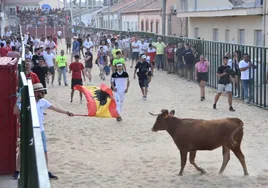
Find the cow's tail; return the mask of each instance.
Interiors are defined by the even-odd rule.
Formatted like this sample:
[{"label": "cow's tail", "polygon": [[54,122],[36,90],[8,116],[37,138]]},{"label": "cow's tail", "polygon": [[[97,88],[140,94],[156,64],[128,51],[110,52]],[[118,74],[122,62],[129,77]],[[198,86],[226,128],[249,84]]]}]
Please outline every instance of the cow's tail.
[{"label": "cow's tail", "polygon": [[236,118],[233,120],[240,125],[232,132],[232,133],[230,137],[232,146],[235,146],[237,143],[234,139],[235,134],[239,132],[239,131],[243,129],[243,123],[240,119]]}]

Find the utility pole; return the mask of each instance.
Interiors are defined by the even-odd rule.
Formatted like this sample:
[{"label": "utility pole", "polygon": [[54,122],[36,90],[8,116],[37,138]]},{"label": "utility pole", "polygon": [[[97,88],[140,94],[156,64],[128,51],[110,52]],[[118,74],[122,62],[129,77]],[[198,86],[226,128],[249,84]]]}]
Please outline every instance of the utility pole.
[{"label": "utility pole", "polygon": [[107,5],[108,3],[108,29],[110,29],[110,24],[111,26],[110,21],[110,1],[108,1]]},{"label": "utility pole", "polygon": [[166,0],[162,0],[162,35],[165,35],[166,33]]}]

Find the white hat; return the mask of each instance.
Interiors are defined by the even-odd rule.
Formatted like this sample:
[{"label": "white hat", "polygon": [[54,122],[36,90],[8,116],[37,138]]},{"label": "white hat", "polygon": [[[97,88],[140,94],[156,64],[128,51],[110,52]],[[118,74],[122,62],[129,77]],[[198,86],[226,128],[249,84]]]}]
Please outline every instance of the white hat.
[{"label": "white hat", "polygon": [[142,55],[141,57],[142,59],[146,59],[148,57],[146,55]]},{"label": "white hat", "polygon": [[34,92],[35,91],[44,91],[48,88],[44,88],[42,84],[41,83],[37,83],[33,85]]}]

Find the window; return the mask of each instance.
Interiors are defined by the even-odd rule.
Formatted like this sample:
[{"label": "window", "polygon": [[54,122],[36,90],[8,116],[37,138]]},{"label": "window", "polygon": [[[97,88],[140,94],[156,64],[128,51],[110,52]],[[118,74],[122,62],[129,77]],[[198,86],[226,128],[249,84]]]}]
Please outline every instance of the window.
[{"label": "window", "polygon": [[146,32],[149,31],[149,22],[150,21],[146,20]]},{"label": "window", "polygon": [[16,9],[14,8],[10,8],[10,13],[9,11],[10,15],[16,15]]},{"label": "window", "polygon": [[199,28],[194,28],[194,38],[198,38],[199,36]]},{"label": "window", "polygon": [[129,22],[127,22],[127,28],[126,28],[129,32],[130,27]]},{"label": "window", "polygon": [[225,31],[225,42],[230,42],[230,31],[231,30],[227,29]]},{"label": "window", "polygon": [[188,0],[181,0],[181,10],[185,10],[184,11],[188,10]]},{"label": "window", "polygon": [[241,44],[245,44],[245,29],[239,29],[238,32],[238,43]]},{"label": "window", "polygon": [[213,29],[213,39],[211,40],[215,41],[218,41],[218,29]]},{"label": "window", "polygon": [[141,31],[144,31],[144,21],[141,21]]},{"label": "window", "polygon": [[263,44],[262,37],[263,39],[262,34],[262,30],[255,30],[254,33],[254,42],[256,46],[263,46]]},{"label": "window", "polygon": [[138,24],[139,23],[135,22],[135,31],[138,31]]},{"label": "window", "polygon": [[156,22],[156,32],[158,35],[159,31],[159,22]]},{"label": "window", "polygon": [[154,28],[154,22],[151,22],[150,25],[150,31],[153,32]]}]

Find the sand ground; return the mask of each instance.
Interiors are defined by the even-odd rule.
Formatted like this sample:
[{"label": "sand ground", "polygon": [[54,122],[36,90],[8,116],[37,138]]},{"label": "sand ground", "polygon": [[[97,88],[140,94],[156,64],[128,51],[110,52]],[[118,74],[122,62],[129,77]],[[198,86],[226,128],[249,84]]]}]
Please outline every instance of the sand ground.
[{"label": "sand ground", "polygon": [[[268,187],[268,151],[267,147],[268,139],[268,112],[262,109],[244,104],[238,100],[234,100],[233,106],[237,112],[228,112],[227,97],[222,97],[219,101],[217,110],[212,109],[213,100],[215,95],[215,89],[206,88],[206,99],[203,103],[199,99],[199,89],[197,85],[173,75],[167,75],[166,72],[156,71],[151,84],[147,101],[143,101],[137,80],[132,79],[134,70],[129,68],[129,62],[127,62],[131,83],[129,91],[125,98],[122,114],[123,121],[119,123],[112,119],[106,119],[87,117],[69,117],[49,111],[45,119],[45,128],[48,140],[49,162],[49,169],[60,178],[56,181],[51,181],[52,188],[183,188],[217,188],[224,187],[233,188],[242,187],[247,188]],[[244,138],[242,142],[242,150],[245,156],[250,176],[244,177],[241,165],[235,156],[231,153],[231,159],[223,175],[217,175],[222,162],[222,152],[221,148],[211,151],[202,151],[197,153],[196,162],[207,171],[208,175],[200,175],[188,161],[183,177],[177,176],[180,168],[180,157],[179,152],[168,133],[164,131],[155,133],[150,130],[156,119],[147,112],[158,112],[163,108],[176,110],[176,116],[180,117],[213,119],[227,117],[238,117],[244,121]],[[77,91],[75,95],[74,102],[70,105],[70,87],[58,86],[55,80],[55,86],[49,86],[48,94],[45,98],[57,106],[75,113],[87,113],[86,104],[80,104]],[[91,84],[99,86],[102,82],[98,75],[98,68],[94,65],[93,72],[93,79]],[[104,83],[109,84],[109,77]],[[68,80],[70,85],[70,74]]]}]

